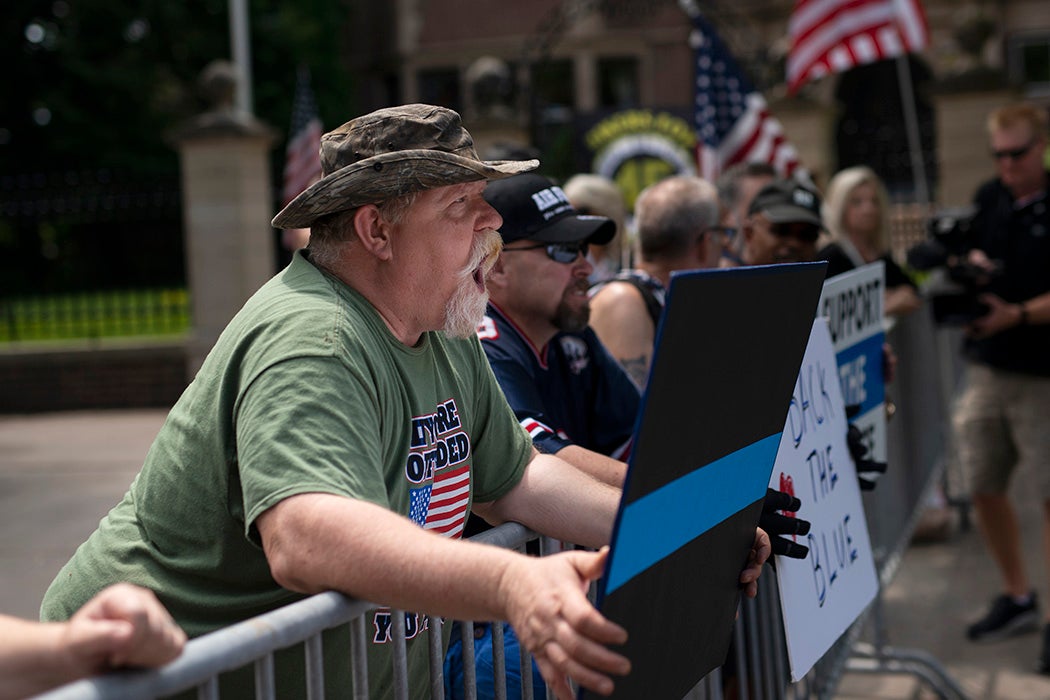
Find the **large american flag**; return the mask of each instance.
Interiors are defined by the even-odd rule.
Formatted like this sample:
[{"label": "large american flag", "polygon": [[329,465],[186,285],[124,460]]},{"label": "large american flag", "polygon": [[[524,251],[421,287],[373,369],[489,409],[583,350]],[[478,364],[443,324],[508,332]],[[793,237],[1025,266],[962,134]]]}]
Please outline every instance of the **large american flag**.
[{"label": "large american flag", "polygon": [[695,89],[694,120],[697,137],[697,163],[700,176],[712,181],[725,169],[735,163],[757,161],[770,163],[784,176],[791,176],[800,168],[796,149],[787,141],[780,123],[770,113],[764,99],[744,74],[723,42],[711,26],[700,14],[692,14],[693,28],[690,39],[695,59]]},{"label": "large american flag", "polygon": [[426,529],[454,538],[460,538],[465,524],[470,494],[470,467],[466,463],[461,466],[449,468],[435,473],[432,482],[421,487],[410,490],[410,507],[409,516],[412,520]]},{"label": "large american flag", "polygon": [[852,67],[922,50],[929,42],[927,21],[919,0],[796,0],[789,24],[791,47],[787,61],[788,93],[794,93],[805,83],[833,72],[845,71]]},{"label": "large american flag", "polygon": [[282,206],[287,204],[311,184],[320,178],[321,166],[319,150],[322,128],[315,99],[310,84],[309,71],[304,67],[299,67],[294,97],[290,133],[286,148],[286,160],[283,175],[282,198]]}]

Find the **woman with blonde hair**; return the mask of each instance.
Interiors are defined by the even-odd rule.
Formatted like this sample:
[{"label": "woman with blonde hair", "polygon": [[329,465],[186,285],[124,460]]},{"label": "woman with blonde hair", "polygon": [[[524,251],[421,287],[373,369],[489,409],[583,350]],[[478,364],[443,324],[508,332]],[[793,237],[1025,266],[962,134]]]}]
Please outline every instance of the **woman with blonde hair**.
[{"label": "woman with blonde hair", "polygon": [[827,276],[831,277],[878,260],[885,262],[885,282],[884,313],[890,316],[904,315],[917,309],[921,302],[914,284],[892,258],[889,251],[889,202],[885,187],[874,171],[866,166],[856,166],[839,171],[829,183],[823,207],[823,219],[832,241],[818,253],[818,257],[829,261]]}]

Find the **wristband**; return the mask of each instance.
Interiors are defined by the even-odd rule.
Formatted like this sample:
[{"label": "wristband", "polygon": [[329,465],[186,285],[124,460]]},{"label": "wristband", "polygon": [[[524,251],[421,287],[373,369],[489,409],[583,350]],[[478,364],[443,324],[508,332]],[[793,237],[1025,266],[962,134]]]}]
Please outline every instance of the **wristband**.
[{"label": "wristband", "polygon": [[1029,320],[1026,308],[1024,303],[1018,304],[1020,312],[1019,326],[1024,326],[1028,325]]}]

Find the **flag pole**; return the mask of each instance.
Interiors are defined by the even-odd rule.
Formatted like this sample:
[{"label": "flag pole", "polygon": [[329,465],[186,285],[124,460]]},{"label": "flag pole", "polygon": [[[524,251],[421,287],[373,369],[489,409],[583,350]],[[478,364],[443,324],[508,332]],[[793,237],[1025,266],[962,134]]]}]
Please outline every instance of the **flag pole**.
[{"label": "flag pole", "polygon": [[915,103],[915,97],[908,58],[909,54],[904,53],[895,57],[899,87],[904,115],[913,178],[917,203],[924,205],[930,204],[930,197],[929,193]]},{"label": "flag pole", "polygon": [[229,0],[228,8],[230,27],[230,36],[233,59],[238,75],[238,79],[236,87],[236,105],[239,110],[247,114],[253,113],[252,77],[250,47],[250,41],[248,23],[247,0]]}]

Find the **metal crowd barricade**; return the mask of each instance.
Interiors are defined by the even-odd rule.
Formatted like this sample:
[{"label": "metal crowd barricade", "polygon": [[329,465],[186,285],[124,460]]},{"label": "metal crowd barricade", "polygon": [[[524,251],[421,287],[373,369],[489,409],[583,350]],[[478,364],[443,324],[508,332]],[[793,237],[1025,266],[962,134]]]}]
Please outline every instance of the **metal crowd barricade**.
[{"label": "metal crowd barricade", "polygon": [[[365,623],[363,615],[376,604],[352,599],[335,592],[322,593],[191,640],[180,657],[162,668],[151,670],[123,671],[74,682],[38,696],[38,700],[116,700],[160,698],[195,689],[199,700],[219,700],[219,676],[223,673],[253,665],[257,700],[275,700],[274,658],[274,652],[304,642],[308,700],[324,699],[322,631],[349,624],[351,633],[350,661],[353,671],[353,699],[368,700]],[[394,698],[409,698],[404,616],[392,609],[392,637],[394,646]],[[519,524],[509,523],[477,536],[472,540],[519,550],[538,535]],[[443,670],[444,653],[440,634],[432,634],[430,653],[431,698],[438,700],[444,697]],[[469,684],[473,687],[473,643],[463,645],[471,660]],[[440,618],[430,617],[430,629],[440,631],[443,623]],[[497,697],[506,697],[505,684],[501,687],[502,676],[497,676]],[[504,664],[501,644],[497,647],[498,664]],[[532,660],[523,658],[523,668],[529,668]],[[468,641],[474,640],[471,628]]]},{"label": "metal crowd barricade", "polygon": [[[944,474],[949,456],[948,408],[960,370],[956,340],[948,330],[934,328],[927,308],[902,319],[887,336],[899,358],[897,380],[887,388],[898,410],[888,425],[888,470],[875,490],[863,494],[866,517],[882,588],[891,582],[933,488],[950,489]],[[40,697],[50,700],[73,700],[162,697],[195,688],[201,700],[219,698],[218,675],[254,664],[258,699],[274,698],[274,652],[304,641],[308,675],[307,697],[313,700],[324,697],[321,640],[322,631],[345,624],[351,627],[351,658],[354,675],[353,698],[368,698],[364,613],[375,605],[332,593],[324,593],[190,641],[181,658],[158,670],[115,673],[70,684]],[[941,698],[966,698],[965,694],[934,657],[922,651],[894,648],[887,645],[880,593],[872,605],[799,683],[791,683],[775,573],[768,569],[759,581],[759,597],[742,602],[728,664],[705,677],[686,697],[690,700],[721,700],[725,694],[741,700],[772,700],[832,697],[844,672],[905,673],[918,677]],[[518,550],[537,535],[514,523],[497,527],[473,539]],[[404,616],[392,611],[394,642],[403,652],[395,655],[394,698],[409,697],[404,651]],[[440,634],[430,634],[430,698],[444,698],[443,651]],[[476,684],[472,623],[462,623],[465,697],[475,698]],[[496,698],[506,698],[502,628],[493,624]],[[522,698],[532,699],[531,661],[522,649],[520,658],[508,662],[522,664]],[[874,631],[874,644],[860,641],[866,624]],[[541,554],[558,545],[541,537]],[[441,630],[442,620],[431,617],[430,630]]]}]

